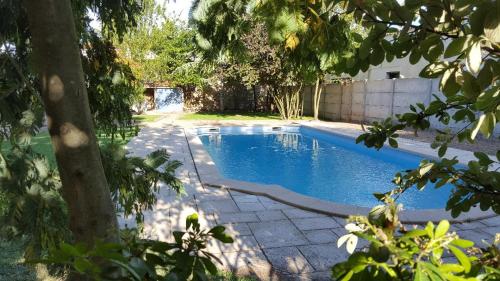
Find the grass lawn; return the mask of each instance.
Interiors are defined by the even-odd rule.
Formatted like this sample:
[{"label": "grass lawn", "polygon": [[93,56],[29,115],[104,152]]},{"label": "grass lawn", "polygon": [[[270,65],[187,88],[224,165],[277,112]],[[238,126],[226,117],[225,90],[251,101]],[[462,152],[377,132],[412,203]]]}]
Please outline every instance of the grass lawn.
[{"label": "grass lawn", "polygon": [[154,122],[161,118],[163,116],[161,115],[135,115],[131,118],[137,122],[141,123]]},{"label": "grass lawn", "polygon": [[[199,113],[188,113],[181,116],[178,120],[281,120],[280,114],[268,113],[263,113],[257,112],[259,113],[227,112],[203,112]],[[312,120],[312,117],[305,116],[297,120]]]},{"label": "grass lawn", "polygon": [[[56,165],[55,156],[53,152],[52,146],[49,133],[45,131],[39,133],[31,139],[31,143],[33,150],[37,152],[46,156],[53,167]],[[104,144],[109,143],[113,141],[116,143],[123,145],[127,144],[131,138],[136,134],[132,129],[125,134],[125,138],[123,138],[119,135],[115,135],[114,139],[112,140],[111,136],[107,136],[98,134],[97,137],[100,144]],[[3,151],[7,151],[10,147],[10,143],[3,143],[1,149]]]}]

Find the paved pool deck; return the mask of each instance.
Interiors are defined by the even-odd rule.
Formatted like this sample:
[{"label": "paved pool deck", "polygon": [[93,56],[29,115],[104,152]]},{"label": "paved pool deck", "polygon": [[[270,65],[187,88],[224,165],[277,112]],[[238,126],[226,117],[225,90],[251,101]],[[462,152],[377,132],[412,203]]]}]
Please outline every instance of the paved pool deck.
[{"label": "paved pool deck", "polygon": [[[144,156],[153,151],[162,148],[167,149],[172,158],[182,162],[183,166],[177,170],[177,175],[185,185],[187,195],[180,198],[166,187],[161,189],[155,209],[145,214],[145,233],[148,237],[167,241],[172,239],[172,231],[185,229],[185,217],[196,211],[201,217],[202,225],[209,227],[218,224],[225,225],[236,241],[232,244],[212,243],[209,249],[223,261],[222,267],[242,275],[253,275],[262,280],[330,280],[330,267],[336,263],[344,260],[349,256],[344,248],[337,248],[336,242],[338,238],[346,233],[344,229],[345,219],[308,211],[284,204],[264,196],[251,195],[221,188],[211,187],[201,183],[186,136],[186,128],[201,125],[284,125],[288,122],[276,121],[186,122],[166,117],[154,123],[147,124],[136,137],[131,140],[127,147],[132,155]],[[500,215],[491,218],[465,223],[452,224],[452,229],[465,239],[471,240],[482,246],[482,239],[491,241],[495,234],[500,232]],[[359,125],[344,123],[315,121],[317,126],[326,126],[354,134],[360,134]],[[121,220],[121,225],[126,224],[128,220]]]}]

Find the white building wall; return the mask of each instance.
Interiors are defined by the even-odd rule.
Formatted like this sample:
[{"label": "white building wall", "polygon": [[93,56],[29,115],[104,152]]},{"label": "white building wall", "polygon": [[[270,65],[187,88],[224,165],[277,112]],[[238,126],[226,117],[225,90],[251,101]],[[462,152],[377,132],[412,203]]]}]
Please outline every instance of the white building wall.
[{"label": "white building wall", "polygon": [[359,72],[352,80],[378,80],[387,79],[387,72],[400,72],[400,78],[418,78],[420,71],[429,63],[425,60],[421,59],[417,64],[413,65],[409,62],[409,56],[401,59],[396,58],[391,62],[384,61],[381,65],[376,66],[372,66],[365,72]]}]

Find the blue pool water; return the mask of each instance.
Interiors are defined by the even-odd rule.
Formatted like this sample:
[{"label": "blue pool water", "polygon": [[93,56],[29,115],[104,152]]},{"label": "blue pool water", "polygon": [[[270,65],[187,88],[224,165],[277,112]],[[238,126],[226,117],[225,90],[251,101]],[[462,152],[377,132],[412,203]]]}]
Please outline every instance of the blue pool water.
[{"label": "blue pool water", "polygon": [[[379,151],[367,148],[361,144],[357,145],[353,139],[301,126],[298,131],[293,133],[261,134],[214,134],[200,135],[201,140],[223,176],[227,178],[265,184],[277,184],[301,194],[334,202],[366,207],[372,207],[380,202],[371,194],[377,192],[385,192],[393,189],[394,185],[391,181],[396,172],[417,167],[422,158],[416,155],[388,148],[384,148]],[[449,195],[451,187],[447,185],[437,190],[428,185],[423,192],[412,188],[397,200],[404,205],[405,209],[424,209],[443,208]]]}]

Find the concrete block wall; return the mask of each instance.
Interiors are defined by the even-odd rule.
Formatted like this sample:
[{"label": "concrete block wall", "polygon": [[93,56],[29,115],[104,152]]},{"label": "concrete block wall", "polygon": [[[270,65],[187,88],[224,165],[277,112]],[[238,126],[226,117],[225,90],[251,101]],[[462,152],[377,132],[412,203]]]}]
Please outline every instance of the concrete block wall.
[{"label": "concrete block wall", "polygon": [[352,83],[351,102],[351,112],[350,121],[360,122],[364,119],[365,109],[364,102],[365,104],[365,96],[366,90],[364,81],[355,81]]},{"label": "concrete block wall", "polygon": [[[443,100],[443,95],[439,90],[439,79],[432,79],[412,78],[410,79],[386,79],[380,80],[358,81],[343,85],[339,84],[330,84],[324,86],[323,92],[320,105],[319,116],[324,119],[351,122],[364,122],[369,123],[375,121],[380,121],[388,117],[408,112],[411,105],[418,103],[428,104],[435,99],[434,94]],[[308,86],[304,88],[304,111],[305,115],[313,115],[312,97],[314,92],[314,86]],[[465,125],[452,122],[447,126],[444,125],[434,118],[430,118],[431,127],[437,129],[451,128],[453,130],[459,130]],[[500,129],[498,125],[495,131],[495,135],[500,135]]]}]

